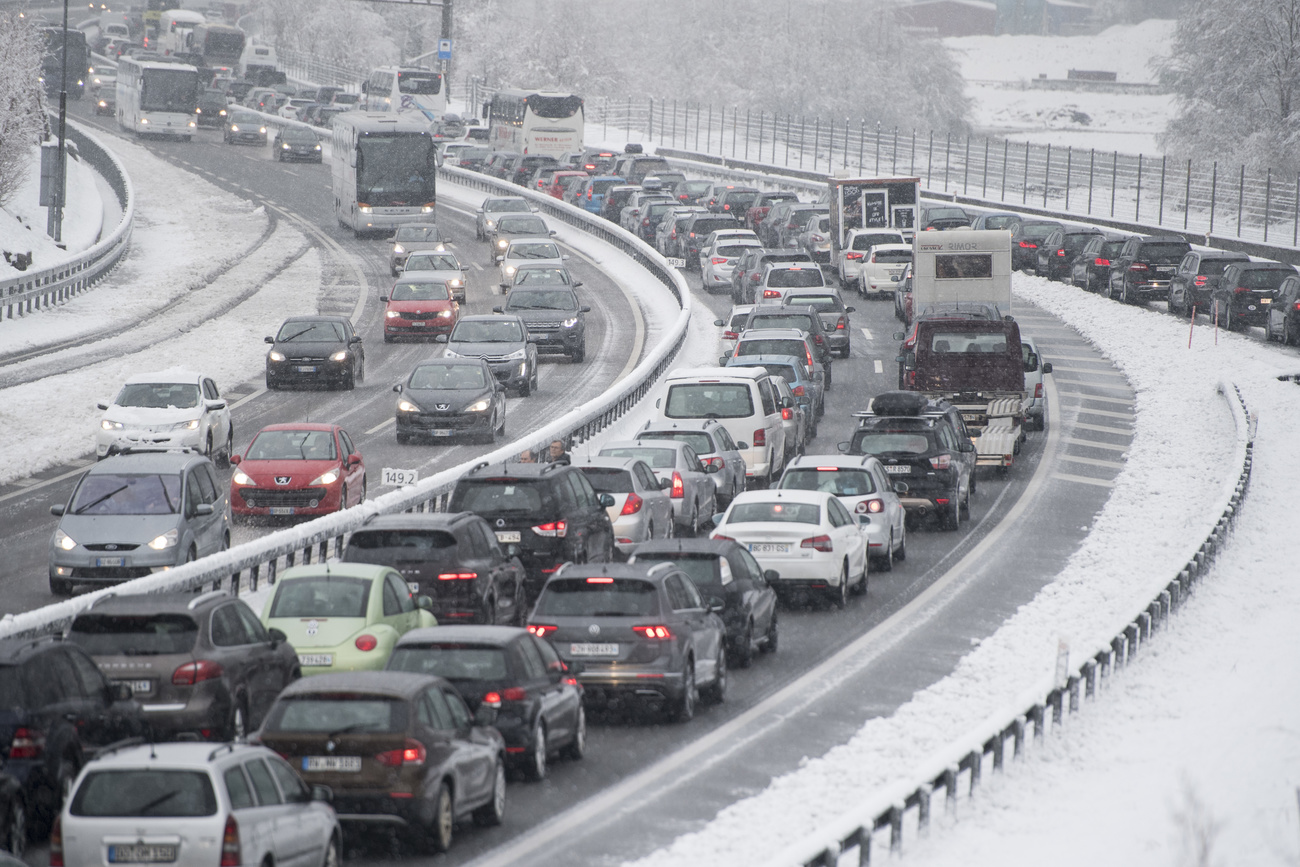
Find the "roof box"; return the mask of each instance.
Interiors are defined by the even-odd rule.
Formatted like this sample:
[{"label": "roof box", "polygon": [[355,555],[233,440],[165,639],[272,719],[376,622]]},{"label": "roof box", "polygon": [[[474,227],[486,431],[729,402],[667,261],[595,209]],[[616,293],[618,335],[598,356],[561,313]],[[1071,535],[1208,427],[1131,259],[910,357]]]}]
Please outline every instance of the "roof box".
[{"label": "roof box", "polygon": [[889,391],[876,396],[871,402],[871,411],[877,415],[884,416],[918,416],[926,412],[930,407],[929,398],[923,393],[907,391]]}]

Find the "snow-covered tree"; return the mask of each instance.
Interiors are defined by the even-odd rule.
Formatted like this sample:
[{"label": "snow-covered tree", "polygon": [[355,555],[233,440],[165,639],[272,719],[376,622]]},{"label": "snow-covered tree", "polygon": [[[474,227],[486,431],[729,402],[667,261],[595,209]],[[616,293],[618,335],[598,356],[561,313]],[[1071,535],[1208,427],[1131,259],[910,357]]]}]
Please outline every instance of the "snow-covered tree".
[{"label": "snow-covered tree", "polygon": [[14,194],[32,167],[33,149],[44,129],[44,119],[41,108],[39,82],[42,46],[41,36],[29,18],[22,17],[16,9],[0,11],[0,44],[5,47],[0,53],[0,206],[4,205]]}]

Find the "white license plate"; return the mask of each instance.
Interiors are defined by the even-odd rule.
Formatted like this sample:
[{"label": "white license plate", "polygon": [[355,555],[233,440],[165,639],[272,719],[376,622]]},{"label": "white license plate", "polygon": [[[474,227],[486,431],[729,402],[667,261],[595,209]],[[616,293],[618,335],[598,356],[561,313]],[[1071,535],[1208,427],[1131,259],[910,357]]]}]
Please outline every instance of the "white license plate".
[{"label": "white license plate", "polygon": [[789,553],[791,546],[787,543],[751,543],[749,547],[752,554],[782,554]]},{"label": "white license plate", "polygon": [[108,862],[113,863],[166,863],[175,862],[177,858],[177,846],[173,844],[164,845],[148,844],[128,844],[124,845],[109,845],[108,850]]},{"label": "white license plate", "polygon": [[1259,304],[1270,304],[1273,299],[1269,297],[1263,297],[1259,299]]},{"label": "white license plate", "polygon": [[497,531],[495,534],[498,542],[503,544],[514,543],[519,543],[521,540],[521,533],[518,531]]},{"label": "white license plate", "polygon": [[332,654],[299,654],[298,658],[301,666],[332,666]]},{"label": "white license plate", "polygon": [[303,373],[309,373],[316,372],[317,367],[313,365],[311,366],[297,366],[296,371]]},{"label": "white license plate", "polygon": [[911,470],[911,466],[886,465],[885,468],[887,474],[910,474]]},{"label": "white license plate", "polygon": [[962,417],[964,421],[971,422],[976,422],[980,421],[980,413],[962,413]]},{"label": "white license plate", "polygon": [[449,429],[432,429],[428,431],[428,435],[435,437],[450,437],[453,433],[453,431]]},{"label": "white license plate", "polygon": [[361,758],[357,756],[308,756],[302,758],[302,769],[306,771],[321,772],[325,771],[346,772],[359,772],[361,768]]},{"label": "white license plate", "polygon": [[573,656],[616,656],[619,652],[619,644],[615,643],[570,643],[570,654]]},{"label": "white license plate", "polygon": [[428,324],[424,321],[416,320],[411,322],[412,327],[424,327]]},{"label": "white license plate", "polygon": [[124,566],[124,557],[101,557],[96,559],[96,567],[119,567]]},{"label": "white license plate", "polygon": [[273,516],[286,516],[295,514],[295,507],[269,507],[269,514]]},{"label": "white license plate", "polygon": [[666,260],[671,267],[678,268],[686,268],[686,261],[684,258],[666,257]]},{"label": "white license plate", "polygon": [[152,693],[152,681],[148,680],[120,680],[114,682],[124,684],[130,687],[134,696],[140,696]]}]

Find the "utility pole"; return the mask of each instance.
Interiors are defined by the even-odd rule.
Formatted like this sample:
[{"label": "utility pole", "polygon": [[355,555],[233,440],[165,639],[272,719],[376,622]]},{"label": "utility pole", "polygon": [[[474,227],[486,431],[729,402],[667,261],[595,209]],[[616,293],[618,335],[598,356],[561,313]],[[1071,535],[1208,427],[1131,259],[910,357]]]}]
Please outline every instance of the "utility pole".
[{"label": "utility pole", "polygon": [[[453,0],[443,0],[441,10],[441,39],[450,40],[452,36],[452,20]],[[444,86],[451,81],[451,58],[442,61],[442,70],[444,81]]]},{"label": "utility pole", "polygon": [[59,122],[57,168],[52,191],[47,230],[56,243],[61,243],[61,227],[65,202],[66,180],[66,129],[68,16],[68,0],[63,1],[62,40],[62,67],[61,88],[59,102]]}]

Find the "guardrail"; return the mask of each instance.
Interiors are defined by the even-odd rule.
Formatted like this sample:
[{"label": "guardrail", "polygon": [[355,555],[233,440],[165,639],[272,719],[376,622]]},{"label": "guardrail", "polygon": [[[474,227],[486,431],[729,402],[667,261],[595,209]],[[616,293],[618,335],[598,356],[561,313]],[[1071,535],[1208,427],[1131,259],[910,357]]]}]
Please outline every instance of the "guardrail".
[{"label": "guardrail", "polygon": [[104,178],[117,196],[122,209],[122,219],[116,228],[86,251],[56,265],[27,271],[17,276],[0,280],[0,322],[17,318],[37,310],[61,303],[85,290],[102,278],[116,265],[128,248],[133,224],[134,194],[130,181],[121,163],[91,134],[70,122],[66,127],[68,140],[75,143],[80,157]]},{"label": "guardrail", "polygon": [[526,197],[550,216],[589,233],[623,250],[662,282],[678,301],[681,310],[662,338],[632,372],[598,398],[575,409],[537,431],[484,456],[443,471],[415,485],[380,496],[346,511],[322,517],[179,567],[0,620],[0,636],[34,636],[60,631],[105,593],[150,593],[210,589],[256,589],[261,581],[273,582],[281,568],[341,555],[346,535],[378,513],[444,511],[456,480],[477,463],[505,461],[527,448],[540,453],[544,444],[559,438],[571,445],[587,441],[635,407],[672,364],[685,340],[691,312],[691,295],[684,278],[651,247],[624,230],[578,208],[506,182],[454,168],[444,168],[440,174],[484,191]]},{"label": "guardrail", "polygon": [[934,797],[941,794],[949,809],[955,806],[962,790],[973,796],[988,765],[994,773],[1004,768],[1009,741],[1012,757],[1020,757],[1030,741],[1039,743],[1047,733],[1059,734],[1066,715],[1078,712],[1081,698],[1095,699],[1100,679],[1133,662],[1137,653],[1182,605],[1226,543],[1248,489],[1253,461],[1254,426],[1239,388],[1223,381],[1218,387],[1235,419],[1237,434],[1234,465],[1240,467],[1232,492],[1223,499],[1215,529],[1203,539],[1193,556],[1152,600],[1122,625],[1061,682],[1037,687],[1019,697],[1013,706],[1022,709],[1008,716],[988,719],[982,726],[936,754],[911,778],[875,795],[829,826],[788,846],[765,862],[764,867],[831,867],[856,849],[858,865],[870,865],[876,834],[886,836],[890,852],[901,849],[905,817],[913,810],[919,834],[929,827]]}]

